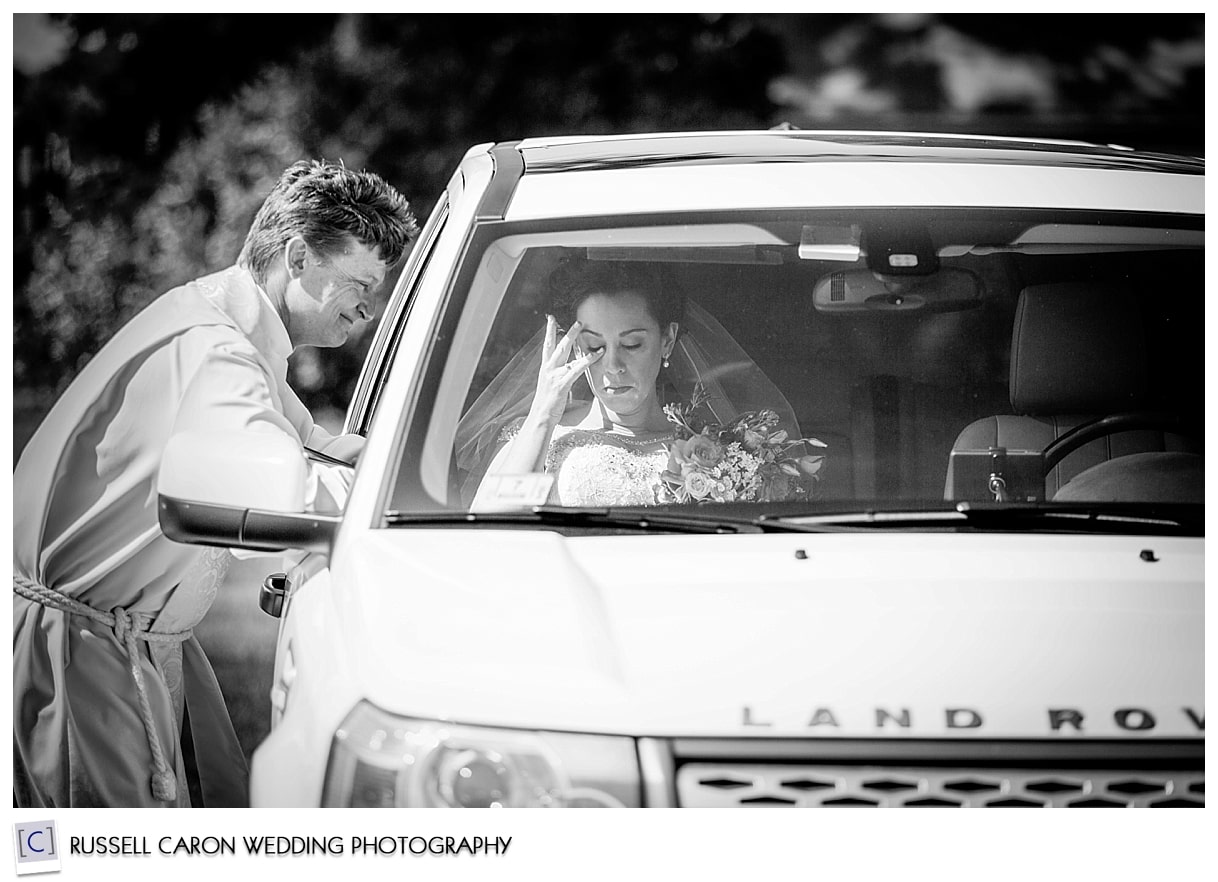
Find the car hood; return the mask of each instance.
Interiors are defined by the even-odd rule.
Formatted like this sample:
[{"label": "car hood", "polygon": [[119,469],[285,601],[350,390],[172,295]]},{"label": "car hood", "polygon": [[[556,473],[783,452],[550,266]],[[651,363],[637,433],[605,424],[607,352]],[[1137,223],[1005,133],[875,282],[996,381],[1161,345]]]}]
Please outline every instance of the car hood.
[{"label": "car hood", "polygon": [[374,530],[355,538],[334,561],[333,582],[338,613],[336,650],[347,653],[358,694],[397,714],[490,725],[644,735],[795,737],[1200,737],[1203,733],[1203,552],[1201,539],[1007,534],[899,533],[791,535],[650,535],[567,537],[541,530]]}]

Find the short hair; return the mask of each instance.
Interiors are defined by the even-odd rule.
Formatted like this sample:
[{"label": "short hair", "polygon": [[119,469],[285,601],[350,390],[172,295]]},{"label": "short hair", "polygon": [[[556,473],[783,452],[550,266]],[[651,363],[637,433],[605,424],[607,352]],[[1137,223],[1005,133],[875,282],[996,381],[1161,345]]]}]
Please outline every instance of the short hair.
[{"label": "short hair", "polygon": [[671,272],[663,265],[634,262],[616,262],[564,257],[550,275],[549,282],[554,314],[565,327],[570,327],[579,306],[588,298],[597,294],[612,296],[631,293],[641,296],[649,313],[663,331],[672,322],[680,323],[684,316],[685,298]]},{"label": "short hair", "polygon": [[407,200],[392,186],[372,172],[350,170],[340,163],[318,160],[296,162],[284,171],[257,213],[245,240],[238,263],[250,270],[260,284],[265,284],[268,272],[280,255],[285,244],[294,236],[301,236],[310,249],[327,258],[341,252],[351,237],[369,249],[376,249],[379,258],[389,265],[395,264],[418,233],[417,222]]}]

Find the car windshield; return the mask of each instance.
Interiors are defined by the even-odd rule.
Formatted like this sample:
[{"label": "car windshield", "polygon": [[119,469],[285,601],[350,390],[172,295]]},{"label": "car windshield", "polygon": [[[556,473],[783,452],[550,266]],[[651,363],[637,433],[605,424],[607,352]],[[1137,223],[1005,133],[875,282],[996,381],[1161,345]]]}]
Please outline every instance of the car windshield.
[{"label": "car windshield", "polygon": [[[827,512],[959,510],[959,503],[1037,507],[1079,505],[1107,509],[1201,503],[1203,387],[1203,230],[1195,216],[1107,211],[953,208],[872,208],[813,211],[760,211],[488,224],[478,228],[455,279],[406,431],[390,508],[395,512],[529,510],[531,506],[630,508],[793,518]],[[581,331],[551,370],[583,355],[589,362],[566,391],[551,392],[550,424],[538,428],[537,385],[548,315],[556,316],[556,340],[579,319]],[[502,450],[515,443],[534,446],[508,464]]]}]

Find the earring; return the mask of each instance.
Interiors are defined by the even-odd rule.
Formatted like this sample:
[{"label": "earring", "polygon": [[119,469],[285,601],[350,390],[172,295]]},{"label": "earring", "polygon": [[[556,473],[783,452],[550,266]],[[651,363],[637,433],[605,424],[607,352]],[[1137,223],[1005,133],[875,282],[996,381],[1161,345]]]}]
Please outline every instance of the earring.
[{"label": "earring", "polygon": [[669,355],[665,355],[662,361],[662,366],[666,369],[670,367]]}]

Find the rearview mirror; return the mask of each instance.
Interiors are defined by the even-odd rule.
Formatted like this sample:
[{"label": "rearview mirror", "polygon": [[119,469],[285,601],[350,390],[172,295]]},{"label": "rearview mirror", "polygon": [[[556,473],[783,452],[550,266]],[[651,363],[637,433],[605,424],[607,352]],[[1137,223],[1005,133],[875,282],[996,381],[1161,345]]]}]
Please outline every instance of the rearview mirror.
[{"label": "rearview mirror", "polygon": [[923,276],[898,276],[878,275],[866,269],[843,270],[823,276],[816,281],[813,291],[814,309],[824,312],[909,311],[926,310],[938,312],[968,309],[980,304],[983,288],[980,278],[968,270],[942,266],[932,274]]},{"label": "rearview mirror", "polygon": [[158,517],[163,532],[171,539],[183,543],[275,551],[291,548],[327,551],[339,521],[338,516],[304,513],[308,466],[301,446],[286,436],[275,433],[206,431],[173,435],[164,452],[158,479]]}]

